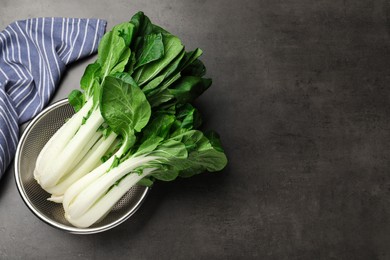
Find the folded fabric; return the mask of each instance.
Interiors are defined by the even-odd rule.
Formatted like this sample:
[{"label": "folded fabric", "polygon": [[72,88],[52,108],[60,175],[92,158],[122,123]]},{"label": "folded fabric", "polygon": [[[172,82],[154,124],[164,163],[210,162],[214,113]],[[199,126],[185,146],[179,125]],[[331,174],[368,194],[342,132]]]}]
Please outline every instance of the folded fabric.
[{"label": "folded fabric", "polygon": [[96,52],[98,44],[105,31],[106,21],[98,19],[54,18],[34,18],[15,22],[6,27],[0,34],[0,179],[14,157],[19,137],[19,125],[31,119],[45,107],[54,93],[67,64],[92,54]]}]

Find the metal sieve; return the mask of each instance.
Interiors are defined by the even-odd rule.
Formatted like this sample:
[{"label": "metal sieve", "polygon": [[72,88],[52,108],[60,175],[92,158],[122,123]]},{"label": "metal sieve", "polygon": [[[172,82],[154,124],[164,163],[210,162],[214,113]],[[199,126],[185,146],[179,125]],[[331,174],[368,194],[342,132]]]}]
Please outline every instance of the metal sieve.
[{"label": "metal sieve", "polygon": [[66,99],[57,102],[48,107],[32,120],[26,128],[20,139],[17,149],[15,159],[15,177],[18,190],[25,203],[28,207],[35,215],[46,223],[57,228],[71,233],[80,234],[89,234],[101,232],[108,230],[122,223],[134,214],[146,197],[149,188],[141,186],[136,186],[129,190],[117,203],[109,214],[101,221],[88,228],[77,228],[73,226],[65,219],[62,205],[46,200],[51,196],[38,185],[33,176],[33,172],[36,160],[42,148],[51,137],[64,123],[69,118],[74,114],[74,111]]}]

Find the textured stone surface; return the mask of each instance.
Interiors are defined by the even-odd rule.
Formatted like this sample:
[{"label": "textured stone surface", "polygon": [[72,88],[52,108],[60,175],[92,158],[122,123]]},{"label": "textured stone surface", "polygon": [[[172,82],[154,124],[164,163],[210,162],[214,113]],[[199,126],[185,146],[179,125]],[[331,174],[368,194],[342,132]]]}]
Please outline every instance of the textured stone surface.
[{"label": "textured stone surface", "polygon": [[[219,131],[230,160],[229,166],[221,173],[198,176],[193,179],[155,185],[143,206],[131,219],[113,230],[98,235],[78,236],[64,233],[42,223],[24,205],[16,189],[12,168],[0,183],[0,259],[109,259],[199,259],[390,259],[390,133],[390,87],[390,4],[386,1],[316,1],[234,0],[116,1],[53,1],[1,0],[0,27],[4,28],[10,22],[28,17],[49,16],[97,17],[107,19],[110,27],[129,18],[136,10],[142,10],[155,21],[181,37],[190,49],[199,46],[205,51],[203,59],[214,82],[212,87],[197,103],[204,115],[206,127]],[[70,67],[54,100],[65,97],[69,90],[77,87],[80,77],[89,59]]]}]

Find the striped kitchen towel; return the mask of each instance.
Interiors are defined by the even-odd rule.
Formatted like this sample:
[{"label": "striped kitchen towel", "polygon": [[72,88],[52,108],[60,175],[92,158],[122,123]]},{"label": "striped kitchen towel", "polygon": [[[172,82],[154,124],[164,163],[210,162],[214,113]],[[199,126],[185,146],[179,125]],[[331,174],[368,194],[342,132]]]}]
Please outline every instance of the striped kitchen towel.
[{"label": "striped kitchen towel", "polygon": [[67,64],[96,52],[98,44],[105,31],[106,21],[98,19],[52,18],[36,18],[15,22],[7,26],[0,34],[0,179],[14,157],[19,137],[19,125],[29,120],[39,113],[48,103],[54,93]]}]

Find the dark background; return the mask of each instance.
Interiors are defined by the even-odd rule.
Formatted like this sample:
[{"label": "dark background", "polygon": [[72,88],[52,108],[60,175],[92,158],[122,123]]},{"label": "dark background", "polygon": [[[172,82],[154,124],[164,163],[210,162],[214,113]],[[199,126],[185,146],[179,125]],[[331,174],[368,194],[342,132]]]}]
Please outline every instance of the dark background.
[{"label": "dark background", "polygon": [[[2,0],[0,10],[0,28],[15,20],[41,16],[95,17],[108,20],[108,30],[115,24],[127,20],[138,10],[143,10],[153,21],[179,36],[190,50],[198,46],[204,50],[203,59],[214,84],[197,102],[205,120],[205,128],[218,130],[229,158],[229,166],[221,173],[205,174],[190,179],[155,184],[142,208],[130,219],[115,229],[100,234],[85,236],[67,234],[45,224],[35,217],[23,203],[16,189],[12,167],[0,183],[0,259],[111,259],[390,259],[390,119],[390,5],[388,1],[326,0],[277,1],[192,0],[158,1],[52,1]],[[78,82],[85,67],[91,60],[85,60],[70,67],[53,101],[65,97],[70,90],[78,87]]]}]

